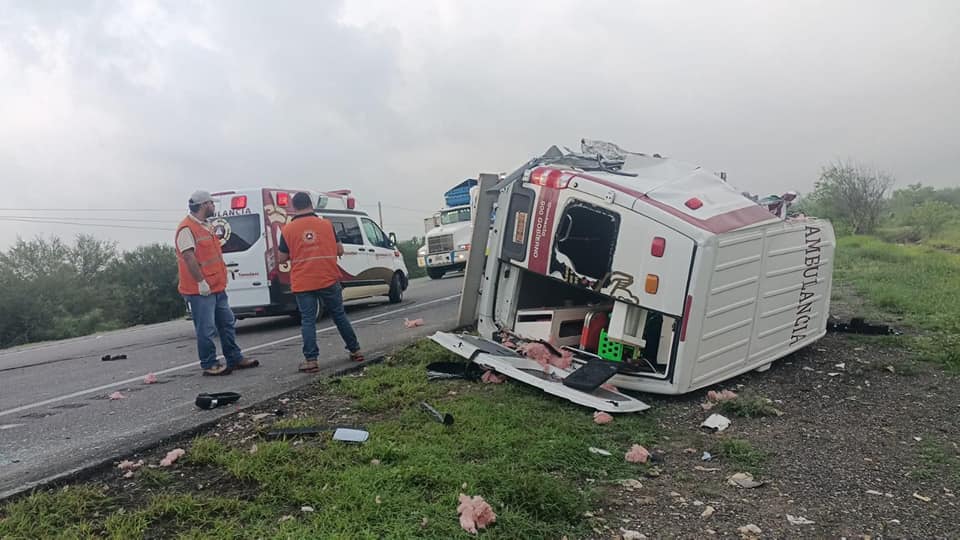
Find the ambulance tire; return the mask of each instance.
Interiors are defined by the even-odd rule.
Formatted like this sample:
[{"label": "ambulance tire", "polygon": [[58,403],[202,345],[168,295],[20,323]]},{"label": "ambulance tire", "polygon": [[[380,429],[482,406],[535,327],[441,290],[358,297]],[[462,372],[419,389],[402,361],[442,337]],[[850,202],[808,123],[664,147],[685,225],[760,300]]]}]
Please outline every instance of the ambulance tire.
[{"label": "ambulance tire", "polygon": [[403,280],[400,272],[395,272],[392,279],[389,292],[389,302],[393,304],[400,303],[403,299]]},{"label": "ambulance tire", "polygon": [[445,273],[445,270],[441,268],[427,268],[426,270],[429,277],[435,280],[442,279]]}]

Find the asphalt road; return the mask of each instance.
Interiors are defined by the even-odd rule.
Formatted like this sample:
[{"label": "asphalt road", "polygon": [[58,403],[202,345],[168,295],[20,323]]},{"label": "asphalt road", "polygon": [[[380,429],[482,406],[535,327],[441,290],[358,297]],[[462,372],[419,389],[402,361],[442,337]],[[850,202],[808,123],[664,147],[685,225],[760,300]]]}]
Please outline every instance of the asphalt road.
[{"label": "asphalt road", "polygon": [[[227,377],[201,377],[192,322],[182,320],[74,339],[0,351],[0,499],[117,457],[210,422],[236,410],[232,405],[210,411],[196,408],[193,401],[199,392],[235,391],[243,395],[238,405],[244,407],[268,399],[310,382],[316,376],[297,373],[296,367],[302,358],[299,326],[288,317],[240,320],[237,338],[247,357],[261,360],[261,368],[237,371]],[[377,300],[353,302],[347,309],[368,360],[414,339],[454,327],[463,278],[452,276],[439,281],[413,280],[402,303],[393,305]],[[342,342],[329,317],[318,322],[321,365],[327,373],[351,366]],[[425,326],[405,329],[403,319],[424,318]],[[126,354],[128,359],[105,362],[100,357],[106,354]],[[147,385],[141,381],[147,373],[156,373],[159,383]],[[119,390],[126,399],[110,400],[107,396]]]}]

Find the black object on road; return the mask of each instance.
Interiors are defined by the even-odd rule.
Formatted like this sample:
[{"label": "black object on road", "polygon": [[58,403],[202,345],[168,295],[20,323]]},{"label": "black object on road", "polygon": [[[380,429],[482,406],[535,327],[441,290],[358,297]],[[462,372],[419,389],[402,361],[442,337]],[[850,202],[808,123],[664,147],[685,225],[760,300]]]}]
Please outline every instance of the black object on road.
[{"label": "black object on road", "polygon": [[108,361],[123,360],[127,359],[127,355],[123,354],[113,355],[107,354],[101,357],[101,361]]},{"label": "black object on road", "polygon": [[235,392],[223,392],[219,393],[202,393],[198,395],[195,401],[196,406],[202,409],[213,409],[220,406],[234,403],[240,399],[240,394]]}]

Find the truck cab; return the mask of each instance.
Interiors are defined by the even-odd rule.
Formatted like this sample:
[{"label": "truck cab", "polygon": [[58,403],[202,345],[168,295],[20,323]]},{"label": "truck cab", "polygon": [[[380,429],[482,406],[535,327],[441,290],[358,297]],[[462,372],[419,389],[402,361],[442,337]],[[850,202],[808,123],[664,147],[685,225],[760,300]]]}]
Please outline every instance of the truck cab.
[{"label": "truck cab", "polygon": [[461,271],[465,268],[470,249],[473,230],[473,201],[475,197],[477,181],[473,179],[468,179],[449,190],[444,194],[446,206],[432,217],[425,220],[425,244],[418,254],[418,265],[424,268],[431,279],[441,279],[446,273]]}]

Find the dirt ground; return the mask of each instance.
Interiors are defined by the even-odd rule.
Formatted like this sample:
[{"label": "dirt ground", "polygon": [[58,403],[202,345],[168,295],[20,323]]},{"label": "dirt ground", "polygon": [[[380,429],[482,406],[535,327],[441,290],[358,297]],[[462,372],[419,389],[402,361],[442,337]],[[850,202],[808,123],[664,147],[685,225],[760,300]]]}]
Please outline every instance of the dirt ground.
[{"label": "dirt ground", "polygon": [[[697,428],[710,413],[701,408],[704,392],[677,399],[655,399],[650,402],[661,414],[662,427],[671,437],[660,446],[665,456],[659,477],[638,478],[643,488],[612,487],[606,494],[607,506],[595,513],[597,538],[609,538],[614,534],[632,530],[652,538],[750,537],[738,529],[753,523],[763,538],[960,538],[958,518],[960,485],[960,432],[956,420],[960,410],[958,378],[934,366],[914,363],[903,350],[888,348],[869,338],[829,335],[814,346],[777,363],[766,373],[752,373],[733,380],[722,387],[767,397],[783,415],[744,419],[728,414],[733,425],[721,433],[705,433]],[[733,460],[718,458],[703,462],[703,452],[714,450],[722,439],[740,439],[764,456],[755,478],[765,484],[748,490],[727,484],[727,478],[743,469]],[[786,515],[814,522],[806,525],[792,525]]]}]

